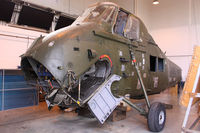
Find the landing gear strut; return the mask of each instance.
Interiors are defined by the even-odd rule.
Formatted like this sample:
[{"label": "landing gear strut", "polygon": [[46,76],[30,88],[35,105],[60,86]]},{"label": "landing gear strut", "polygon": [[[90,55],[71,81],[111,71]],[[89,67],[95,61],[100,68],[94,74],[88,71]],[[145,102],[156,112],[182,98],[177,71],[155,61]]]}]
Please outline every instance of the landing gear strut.
[{"label": "landing gear strut", "polygon": [[154,132],[158,132],[162,130],[164,128],[166,119],[166,113],[164,104],[157,102],[150,105],[150,102],[149,102],[147,93],[140,74],[140,70],[139,70],[137,65],[136,64],[136,60],[134,56],[134,54],[131,47],[130,48],[130,53],[132,61],[136,70],[139,81],[140,81],[141,87],[143,91],[145,98],[146,104],[148,108],[148,111],[137,106],[128,100],[124,98],[123,101],[125,102],[133,108],[137,110],[139,113],[147,118],[148,127],[150,131]]}]

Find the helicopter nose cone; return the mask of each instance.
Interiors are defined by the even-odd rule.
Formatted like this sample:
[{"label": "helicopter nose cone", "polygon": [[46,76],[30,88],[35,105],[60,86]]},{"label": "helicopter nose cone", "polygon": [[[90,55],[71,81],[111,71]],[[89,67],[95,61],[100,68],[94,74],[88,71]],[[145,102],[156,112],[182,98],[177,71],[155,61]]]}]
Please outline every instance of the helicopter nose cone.
[{"label": "helicopter nose cone", "polygon": [[[64,54],[63,49],[63,45],[61,45],[57,43],[54,41],[46,42],[42,42],[42,39],[39,39],[33,46],[29,48],[27,52],[25,53],[23,57],[29,58],[34,60],[40,63],[48,69],[48,70],[56,79],[61,80],[63,76],[63,74],[65,70],[63,66]],[[33,63],[35,62],[31,62]],[[35,64],[31,64],[33,65]]]},{"label": "helicopter nose cone", "polygon": [[93,34],[88,27],[91,27],[91,24],[86,24],[84,25],[74,26],[70,26],[51,33],[45,36],[46,37],[41,37],[37,39],[22,57],[22,59],[25,58],[31,58],[35,60],[44,66],[55,78],[61,82],[63,82],[66,75],[68,71],[73,71],[76,75],[77,76],[84,72],[85,71],[93,64],[96,59],[96,58],[92,60],[92,61],[88,59],[88,47],[84,46],[93,43],[89,41],[85,41],[84,37],[88,34]]}]

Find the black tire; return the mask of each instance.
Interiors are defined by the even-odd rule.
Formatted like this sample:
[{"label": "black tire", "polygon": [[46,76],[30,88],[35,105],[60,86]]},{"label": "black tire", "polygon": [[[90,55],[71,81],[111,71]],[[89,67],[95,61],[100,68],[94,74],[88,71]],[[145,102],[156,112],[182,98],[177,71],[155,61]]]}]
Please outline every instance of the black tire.
[{"label": "black tire", "polygon": [[165,106],[162,104],[157,102],[152,104],[148,113],[148,116],[147,121],[149,130],[153,132],[158,132],[162,131],[163,127],[164,129],[166,119],[166,115]]}]

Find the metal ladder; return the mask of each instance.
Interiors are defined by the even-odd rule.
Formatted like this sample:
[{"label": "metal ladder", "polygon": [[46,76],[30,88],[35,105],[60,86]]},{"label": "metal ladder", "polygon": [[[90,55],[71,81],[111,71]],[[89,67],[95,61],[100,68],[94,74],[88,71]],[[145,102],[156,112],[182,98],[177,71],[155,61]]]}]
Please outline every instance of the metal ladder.
[{"label": "metal ladder", "polygon": [[200,133],[200,131],[196,131],[191,129],[195,127],[194,126],[200,121],[200,116],[197,118],[189,128],[186,128],[187,123],[190,112],[194,98],[197,97],[195,98],[200,98],[200,93],[195,93],[197,88],[198,83],[200,76],[200,65],[199,65],[197,74],[195,80],[192,91],[193,92],[189,95],[191,95],[189,101],[185,115],[184,120],[182,126],[182,133],[187,132],[196,132]]}]

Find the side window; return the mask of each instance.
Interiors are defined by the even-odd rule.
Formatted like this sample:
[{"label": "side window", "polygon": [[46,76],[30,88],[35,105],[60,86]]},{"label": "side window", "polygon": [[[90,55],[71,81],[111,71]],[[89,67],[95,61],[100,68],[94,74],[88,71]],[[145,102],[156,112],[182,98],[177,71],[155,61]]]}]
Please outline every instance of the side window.
[{"label": "side window", "polygon": [[97,18],[106,10],[107,6],[100,6],[96,7],[92,12],[91,10],[89,17],[88,15],[88,20],[93,20]]},{"label": "side window", "polygon": [[118,13],[117,19],[116,22],[114,29],[114,32],[122,36],[124,35],[124,29],[127,21],[128,15],[126,12],[120,10]]},{"label": "side window", "polygon": [[106,22],[111,23],[112,22],[114,18],[113,19],[114,15],[115,7],[113,6],[109,6],[111,7],[108,7],[102,17],[102,20]]},{"label": "side window", "polygon": [[160,72],[164,72],[164,59],[162,58],[158,58],[154,56],[151,56],[150,54],[150,71],[155,72],[158,70]]},{"label": "side window", "polygon": [[156,72],[157,66],[157,60],[155,56],[151,56],[150,54],[150,71],[155,72]]},{"label": "side window", "polygon": [[128,19],[127,24],[124,31],[124,36],[131,40],[139,40],[139,20],[132,15],[130,15]]},{"label": "side window", "polygon": [[158,58],[158,69],[160,72],[164,72],[164,59],[160,58]]}]

